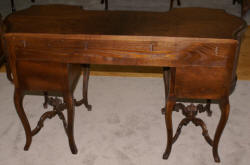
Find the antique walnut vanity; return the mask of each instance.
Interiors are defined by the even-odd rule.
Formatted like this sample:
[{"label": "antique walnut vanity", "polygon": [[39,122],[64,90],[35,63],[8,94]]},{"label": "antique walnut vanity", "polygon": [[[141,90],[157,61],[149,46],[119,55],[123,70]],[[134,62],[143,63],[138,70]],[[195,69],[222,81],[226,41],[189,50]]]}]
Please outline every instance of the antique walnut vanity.
[{"label": "antique walnut vanity", "polygon": [[[198,8],[190,8],[174,9],[166,13],[140,12],[110,11],[85,11],[75,6],[51,5],[49,6],[34,6],[28,9],[14,13],[7,17],[4,22],[6,27],[5,35],[3,37],[5,52],[9,60],[15,87],[15,101],[16,109],[24,127],[26,135],[26,144],[24,149],[28,150],[32,138],[41,128],[45,119],[58,115],[63,121],[72,153],[77,153],[73,132],[74,118],[74,106],[84,103],[89,110],[91,109],[87,100],[87,90],[90,64],[122,65],[133,66],[152,66],[164,68],[164,76],[166,99],[166,108],[165,112],[167,132],[167,148],[162,158],[167,159],[171,151],[172,145],[177,139],[181,131],[182,126],[192,122],[197,126],[201,126],[206,141],[212,146],[214,158],[216,162],[220,161],[218,153],[218,144],[229,115],[229,96],[236,83],[236,72],[241,36],[246,24],[242,19],[228,14],[221,10]],[[23,95],[26,90],[45,92],[45,104],[53,105],[53,111],[47,112],[42,116],[36,128],[32,131],[22,105]],[[196,117],[198,113],[206,112],[211,116],[210,105],[210,100],[218,100],[221,111],[221,117],[213,139],[209,135],[205,124],[200,118]],[[83,99],[79,101],[74,100],[73,95],[74,88],[82,68],[84,68]],[[172,118],[172,112],[181,110],[185,117],[178,126],[177,133],[173,137]],[[205,99],[208,103],[204,106],[191,104],[187,106],[176,102],[179,98],[198,99]],[[46,95],[50,92],[58,92],[63,96],[64,102]],[[67,109],[68,118],[67,123],[61,111]]]}]

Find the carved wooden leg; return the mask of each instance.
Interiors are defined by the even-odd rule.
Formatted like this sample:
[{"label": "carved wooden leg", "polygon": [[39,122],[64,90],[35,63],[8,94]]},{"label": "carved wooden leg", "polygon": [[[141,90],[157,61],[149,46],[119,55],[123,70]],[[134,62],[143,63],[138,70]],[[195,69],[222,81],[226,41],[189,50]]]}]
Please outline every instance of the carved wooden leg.
[{"label": "carved wooden leg", "polygon": [[163,159],[168,159],[169,156],[171,152],[173,141],[173,136],[172,119],[172,112],[174,108],[174,106],[176,102],[172,100],[168,100],[167,104],[166,105],[167,108],[166,109],[165,119],[167,130],[167,137],[168,135],[167,142],[167,147],[163,156]]},{"label": "carved wooden leg", "polygon": [[67,109],[67,114],[68,118],[67,123],[68,123],[67,130],[69,143],[72,154],[77,154],[77,149],[74,138],[74,111],[75,113],[74,104],[73,97],[71,93],[65,93],[64,96],[64,102],[66,103]]},{"label": "carved wooden leg", "polygon": [[221,117],[215,134],[213,148],[213,154],[215,162],[220,162],[220,159],[218,153],[218,147],[219,141],[224,129],[227,122],[230,110],[229,98],[227,97],[222,99],[221,99],[219,103],[219,104],[221,111]]},{"label": "carved wooden leg", "polygon": [[164,154],[163,155],[163,159],[168,159],[169,156],[171,152],[173,141],[173,135],[172,118],[172,113],[174,109],[175,103],[176,105],[176,100],[174,92],[175,86],[175,80],[176,68],[170,68],[169,71],[168,76],[168,80],[170,80],[169,87],[169,95],[167,99],[166,106],[165,123],[166,121],[167,134],[168,138],[167,139],[167,146]]},{"label": "carved wooden leg", "polygon": [[84,93],[82,93],[84,101],[84,103],[85,107],[89,110],[87,111],[91,111],[92,107],[92,106],[88,104],[88,86],[89,78],[90,70],[90,66],[88,65],[84,65],[83,68],[83,90],[82,92]]},{"label": "carved wooden leg", "polygon": [[14,101],[16,109],[16,110],[21,121],[25,131],[26,137],[26,143],[24,147],[24,150],[28,150],[30,146],[32,141],[32,137],[30,125],[26,115],[23,108],[23,98],[24,96],[22,90],[16,88],[14,94]]},{"label": "carved wooden leg", "polygon": [[167,101],[169,93],[169,84],[170,72],[170,68],[164,68],[163,73],[163,77],[165,92],[165,101],[166,99],[165,108],[164,106],[161,110],[162,114],[165,114],[166,110]]}]

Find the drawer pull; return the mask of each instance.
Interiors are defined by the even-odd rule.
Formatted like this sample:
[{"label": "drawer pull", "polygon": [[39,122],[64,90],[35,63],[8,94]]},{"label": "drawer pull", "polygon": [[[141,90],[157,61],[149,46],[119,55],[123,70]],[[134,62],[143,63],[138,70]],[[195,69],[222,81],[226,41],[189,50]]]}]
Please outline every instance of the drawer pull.
[{"label": "drawer pull", "polygon": [[150,44],[150,51],[154,51],[153,48],[154,50],[153,44]]}]

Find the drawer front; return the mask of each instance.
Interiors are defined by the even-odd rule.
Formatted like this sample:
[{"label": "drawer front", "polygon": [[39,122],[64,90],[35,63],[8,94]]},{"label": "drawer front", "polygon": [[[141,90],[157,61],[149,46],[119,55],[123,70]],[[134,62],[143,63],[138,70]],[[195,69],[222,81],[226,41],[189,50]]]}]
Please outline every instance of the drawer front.
[{"label": "drawer front", "polygon": [[180,98],[184,98],[205,99],[219,99],[229,93],[232,75],[224,68],[220,68],[198,67],[184,67],[182,68],[176,68],[175,89],[175,95]]},{"label": "drawer front", "polygon": [[17,70],[18,76],[17,74],[18,80],[18,84],[19,82],[20,87],[26,90],[51,91],[61,91],[65,85],[65,76],[67,73],[67,64],[64,64],[44,62],[21,61],[17,61]]}]

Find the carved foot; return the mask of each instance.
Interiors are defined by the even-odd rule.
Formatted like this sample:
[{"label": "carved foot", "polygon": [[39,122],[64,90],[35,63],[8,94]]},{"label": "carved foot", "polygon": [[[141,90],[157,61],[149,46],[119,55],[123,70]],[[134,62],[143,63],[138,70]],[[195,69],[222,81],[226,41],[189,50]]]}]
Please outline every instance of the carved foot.
[{"label": "carved foot", "polygon": [[74,146],[70,146],[70,147],[72,154],[77,154],[78,152],[78,150],[75,144]]},{"label": "carved foot", "polygon": [[214,159],[216,163],[220,163],[220,158],[216,156],[214,156]]},{"label": "carved foot", "polygon": [[169,158],[170,153],[164,152],[166,153],[164,153],[162,158],[166,160]]},{"label": "carved foot", "polygon": [[15,88],[14,97],[14,101],[17,113],[21,121],[25,131],[26,137],[26,143],[24,147],[24,150],[28,150],[31,144],[32,140],[32,135],[30,125],[25,112],[23,106],[23,100],[24,96],[23,91],[17,88]]},{"label": "carved foot", "polygon": [[83,103],[89,112],[90,111],[92,110],[92,105],[88,104],[88,103],[84,97],[83,99],[82,99],[78,101],[75,99],[74,100],[75,106],[81,106]]},{"label": "carved foot", "polygon": [[83,84],[82,97],[83,95],[82,103],[84,104],[88,111],[91,111],[92,110],[92,106],[88,104],[88,85],[89,81],[90,69],[90,65],[83,65]]},{"label": "carved foot", "polygon": [[213,154],[215,162],[220,162],[220,158],[218,152],[218,145],[222,134],[227,122],[229,116],[230,108],[229,99],[230,98],[226,97],[222,99],[221,99],[219,103],[220,108],[221,112],[221,115],[220,120],[215,133],[214,139],[213,150]]},{"label": "carved foot", "polygon": [[161,109],[161,112],[163,116],[166,112],[166,108],[165,107]]},{"label": "carved foot", "polygon": [[84,104],[88,111],[92,111],[92,105],[86,104]]}]

